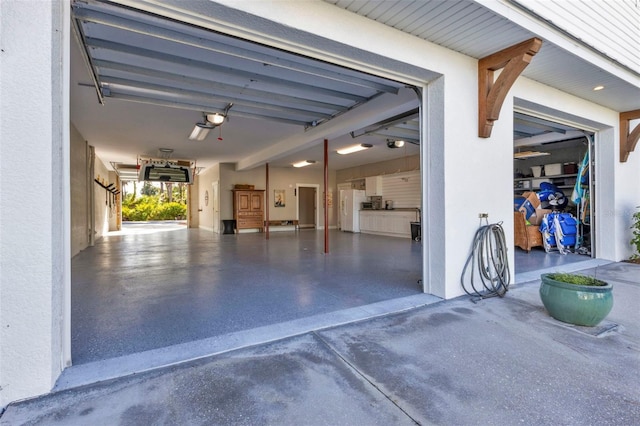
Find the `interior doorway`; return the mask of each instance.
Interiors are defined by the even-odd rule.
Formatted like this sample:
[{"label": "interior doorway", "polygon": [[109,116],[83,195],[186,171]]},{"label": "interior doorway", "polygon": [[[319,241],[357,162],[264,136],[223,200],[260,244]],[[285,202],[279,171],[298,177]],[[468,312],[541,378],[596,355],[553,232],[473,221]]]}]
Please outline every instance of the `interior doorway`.
[{"label": "interior doorway", "polygon": [[319,222],[318,213],[319,215],[318,207],[318,199],[319,185],[315,184],[296,184],[297,192],[297,216],[300,229],[316,229]]}]

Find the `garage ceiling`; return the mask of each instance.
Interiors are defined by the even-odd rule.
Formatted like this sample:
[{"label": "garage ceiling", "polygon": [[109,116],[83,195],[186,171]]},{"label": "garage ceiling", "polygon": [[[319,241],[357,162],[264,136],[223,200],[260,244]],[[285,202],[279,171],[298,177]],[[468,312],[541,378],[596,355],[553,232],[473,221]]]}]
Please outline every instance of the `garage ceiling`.
[{"label": "garage ceiling", "polygon": [[[287,167],[300,160],[316,160],[314,167],[322,167],[322,138],[279,155],[276,148],[294,135],[315,135],[314,130],[328,128],[349,114],[376,104],[388,107],[388,116],[376,111],[371,120],[330,136],[330,169],[340,169],[419,153],[419,146],[410,142],[402,149],[386,149],[387,139],[402,138],[410,141],[419,138],[418,118],[410,113],[418,106],[417,96],[401,82],[388,80],[235,38],[181,22],[179,11],[197,7],[225,8],[212,2],[158,0],[153,2],[109,1],[72,1],[73,23],[80,41],[71,51],[71,118],[74,125],[105,162],[131,164],[140,156],[156,157],[160,147],[173,149],[173,158],[195,159],[198,166],[208,167],[218,162],[243,163],[246,169],[260,164],[256,153],[268,158],[269,165]],[[479,58],[534,35],[479,4],[467,1],[409,1],[405,0],[371,1],[327,0],[326,2],[473,57]],[[639,108],[640,90],[550,43],[546,43],[523,75],[617,110]],[[189,141],[188,135],[204,113],[222,111],[232,103],[227,121],[202,141]],[[375,147],[357,155],[338,156],[334,149],[355,143],[370,143]],[[524,116],[515,121],[516,135],[534,132]],[[162,11],[165,2],[173,12],[156,15],[142,11],[137,7]],[[591,91],[592,86],[604,82],[611,88],[605,93]],[[387,119],[407,112],[401,120],[391,123]]]},{"label": "garage ceiling", "polygon": [[[382,96],[404,102],[406,97],[397,94],[407,90],[403,84],[231,37],[122,6],[98,1],[77,1],[72,3],[73,23],[80,47],[74,51],[72,78],[77,81],[72,90],[72,120],[81,133],[95,146],[100,157],[114,163],[135,163],[136,156],[155,156],[159,148],[174,149],[174,158],[197,159],[200,166],[208,166],[216,162],[235,162],[294,134],[324,125],[332,119]],[[333,155],[332,168],[340,168],[419,153],[416,145],[393,151],[385,149],[386,138],[404,137],[416,142],[420,139],[417,113],[418,97],[412,94],[414,101],[409,113],[391,123],[369,125],[343,134],[331,141],[333,149],[358,143],[373,143],[378,149],[356,158]],[[191,141],[186,139],[196,123],[202,121],[203,113],[220,113],[230,106],[227,121],[203,141]],[[323,160],[320,139],[313,150],[273,161],[273,166],[289,166],[293,162],[306,159]]]}]

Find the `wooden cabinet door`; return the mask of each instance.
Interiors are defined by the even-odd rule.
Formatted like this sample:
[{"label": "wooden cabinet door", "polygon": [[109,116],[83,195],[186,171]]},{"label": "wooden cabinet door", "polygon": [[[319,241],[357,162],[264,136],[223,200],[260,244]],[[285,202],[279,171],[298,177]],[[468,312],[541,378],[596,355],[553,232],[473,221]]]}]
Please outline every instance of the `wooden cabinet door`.
[{"label": "wooden cabinet door", "polygon": [[247,192],[236,192],[237,202],[237,211],[240,212],[247,212],[251,211],[252,201],[251,193]]},{"label": "wooden cabinet door", "polygon": [[263,210],[263,193],[261,192],[250,193],[250,210],[254,212],[262,212]]}]

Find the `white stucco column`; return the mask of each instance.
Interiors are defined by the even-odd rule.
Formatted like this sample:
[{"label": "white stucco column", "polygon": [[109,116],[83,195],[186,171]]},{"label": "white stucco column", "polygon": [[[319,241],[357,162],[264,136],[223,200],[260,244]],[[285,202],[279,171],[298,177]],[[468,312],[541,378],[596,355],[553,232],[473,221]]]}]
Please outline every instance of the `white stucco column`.
[{"label": "white stucco column", "polygon": [[69,244],[68,101],[67,55],[69,43],[69,4],[65,1],[1,1],[0,9],[0,408],[14,401],[50,392],[64,365],[69,361],[68,318],[70,248]]},{"label": "white stucco column", "polygon": [[[422,166],[425,192],[423,222],[427,232],[423,239],[425,250],[424,270],[427,292],[448,299],[465,294],[459,279],[472,246],[475,234],[481,224],[479,213],[488,213],[488,223],[502,223],[507,243],[513,240],[513,102],[509,95],[504,102],[499,119],[495,122],[490,138],[479,138],[478,133],[477,60],[461,60],[442,77],[430,83],[424,101],[425,108],[423,119],[425,123]],[[508,251],[508,261],[513,270],[513,250]]]},{"label": "white stucco column", "polygon": [[444,147],[445,134],[444,129],[444,91],[445,77],[443,76],[429,84],[423,91],[421,115],[422,128],[421,153],[421,162],[423,195],[421,208],[422,215],[423,273],[424,292],[443,297],[446,293],[446,270],[445,265],[446,233],[444,163],[445,152]]}]

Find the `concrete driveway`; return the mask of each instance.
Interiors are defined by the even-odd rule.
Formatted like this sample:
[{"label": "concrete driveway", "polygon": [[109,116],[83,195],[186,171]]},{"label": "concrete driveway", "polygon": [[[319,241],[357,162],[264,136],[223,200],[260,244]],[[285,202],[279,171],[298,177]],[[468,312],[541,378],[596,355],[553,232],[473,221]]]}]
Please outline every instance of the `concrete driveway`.
[{"label": "concrete driveway", "polygon": [[392,424],[495,425],[531,424],[540,425],[640,425],[640,266],[624,263],[614,263],[585,272],[614,283],[614,308],[603,324],[593,328],[569,326],[549,317],[539,301],[537,280],[512,287],[505,298],[488,299],[473,304],[467,296],[365,321],[307,333],[287,339],[217,355],[163,369],[63,391],[9,406],[0,419],[1,425],[138,425],[142,424],[223,425],[388,425]]}]

